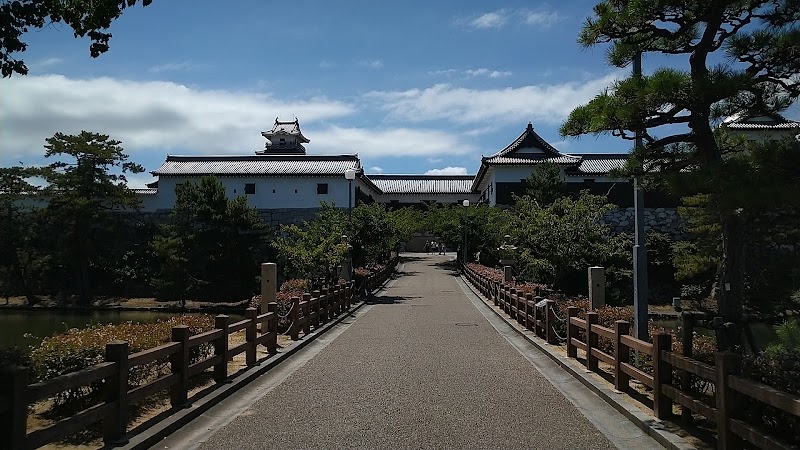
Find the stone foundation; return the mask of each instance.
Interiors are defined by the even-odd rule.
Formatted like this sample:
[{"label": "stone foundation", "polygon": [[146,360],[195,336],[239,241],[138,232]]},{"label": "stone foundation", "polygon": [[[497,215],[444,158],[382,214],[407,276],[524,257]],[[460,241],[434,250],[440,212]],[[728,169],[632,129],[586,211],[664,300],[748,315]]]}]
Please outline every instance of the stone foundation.
[{"label": "stone foundation", "polygon": [[[678,214],[676,208],[645,208],[644,214],[645,222],[645,230],[651,229],[668,234],[674,238],[678,239],[684,237],[686,233],[684,220]],[[603,217],[603,221],[611,227],[612,231],[617,232],[634,232],[635,220],[634,208],[620,208],[611,211]]]}]

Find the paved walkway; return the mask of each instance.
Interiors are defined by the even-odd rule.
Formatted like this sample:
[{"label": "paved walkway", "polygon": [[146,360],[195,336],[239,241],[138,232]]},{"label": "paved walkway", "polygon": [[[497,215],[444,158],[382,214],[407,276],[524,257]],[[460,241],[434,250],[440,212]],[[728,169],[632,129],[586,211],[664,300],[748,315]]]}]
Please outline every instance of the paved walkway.
[{"label": "paved walkway", "polygon": [[513,343],[512,332],[505,330],[465,293],[461,281],[444,263],[453,257],[420,255],[405,257],[399,274],[375,304],[360,309],[356,315],[299,352],[291,366],[274,369],[154,448],[246,449],[283,448],[544,448],[551,449],[662,448],[579,383],[537,370],[535,350]]}]

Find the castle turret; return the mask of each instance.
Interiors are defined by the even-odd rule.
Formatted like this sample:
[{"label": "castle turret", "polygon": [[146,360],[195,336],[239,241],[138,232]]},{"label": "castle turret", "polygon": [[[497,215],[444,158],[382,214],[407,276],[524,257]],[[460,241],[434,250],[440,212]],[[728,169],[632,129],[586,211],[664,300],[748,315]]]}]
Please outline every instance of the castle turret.
[{"label": "castle turret", "polygon": [[256,151],[256,154],[262,155],[275,154],[305,154],[306,150],[302,144],[310,142],[301,132],[298,119],[290,122],[282,122],[277,117],[272,130],[262,132],[261,135],[268,139],[264,151]]}]

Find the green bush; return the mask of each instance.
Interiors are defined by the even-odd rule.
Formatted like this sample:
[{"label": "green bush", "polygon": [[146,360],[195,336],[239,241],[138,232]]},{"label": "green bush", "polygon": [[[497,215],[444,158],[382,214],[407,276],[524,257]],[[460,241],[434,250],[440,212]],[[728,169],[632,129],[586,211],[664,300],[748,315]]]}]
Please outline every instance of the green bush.
[{"label": "green bush", "polygon": [[[145,324],[129,322],[118,324],[99,324],[80,329],[71,329],[64,333],[48,337],[32,350],[30,356],[32,363],[34,381],[44,381],[69,373],[88,368],[104,361],[105,345],[113,340],[123,340],[129,342],[129,353],[134,353],[161,345],[171,341],[171,330],[174,326],[185,325],[189,327],[191,334],[198,334],[213,329],[213,317],[208,315],[175,316],[163,321]],[[62,392],[55,396],[54,403],[56,409],[79,410],[87,407],[98,398],[103,383],[98,383]],[[169,366],[168,361],[161,360],[131,369],[128,383],[132,387],[144,384],[166,372]],[[191,358],[196,361],[209,355],[211,350],[210,343],[196,347]]]},{"label": "green bush", "polygon": [[[754,380],[768,385],[783,392],[796,396],[800,395],[800,348],[775,347],[770,351],[758,356],[746,356],[743,362],[743,372],[745,376]],[[770,434],[794,445],[800,444],[800,417],[791,414],[754,400],[746,400],[742,415],[748,418]]]}]

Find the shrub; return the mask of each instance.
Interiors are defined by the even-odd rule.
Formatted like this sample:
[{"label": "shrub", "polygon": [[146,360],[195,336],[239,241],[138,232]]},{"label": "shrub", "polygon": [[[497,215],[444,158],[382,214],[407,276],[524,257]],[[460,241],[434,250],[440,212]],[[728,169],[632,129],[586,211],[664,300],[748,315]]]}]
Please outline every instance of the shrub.
[{"label": "shrub", "polygon": [[[743,374],[750,378],[795,396],[800,395],[800,349],[775,348],[771,351],[757,356],[748,355],[743,359]],[[775,408],[753,400],[747,400],[744,406],[743,415],[749,418],[774,435],[794,445],[800,444],[800,418],[791,414]]]},{"label": "shrub", "polygon": [[[134,353],[158,346],[171,341],[171,328],[180,325],[188,326],[192,335],[207,331],[213,328],[213,317],[208,315],[174,316],[166,320],[147,324],[129,322],[118,324],[99,324],[80,329],[71,329],[64,333],[51,336],[44,339],[41,344],[33,349],[30,356],[33,366],[34,381],[44,381],[68,373],[88,368],[103,361],[106,343],[116,340],[123,340],[129,342],[129,352]],[[96,400],[102,386],[99,382],[92,385],[62,392],[54,397],[55,408],[83,409]],[[168,368],[168,362],[164,360],[132,368],[128,381],[131,386],[137,386],[145,383],[165,372]],[[206,357],[212,351],[209,343],[195,349],[192,356],[193,361]]]}]

